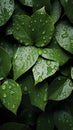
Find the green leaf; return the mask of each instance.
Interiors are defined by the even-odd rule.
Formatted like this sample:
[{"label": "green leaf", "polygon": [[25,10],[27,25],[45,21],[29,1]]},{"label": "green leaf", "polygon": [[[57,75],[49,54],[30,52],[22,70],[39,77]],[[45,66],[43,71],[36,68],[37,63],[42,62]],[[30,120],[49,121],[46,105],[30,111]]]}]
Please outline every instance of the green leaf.
[{"label": "green leaf", "polygon": [[18,108],[21,101],[22,94],[21,89],[19,85],[20,84],[17,84],[14,80],[10,79],[8,80],[6,80],[0,87],[0,98],[4,106],[9,110],[15,114],[16,114]]},{"label": "green leaf", "polygon": [[37,83],[41,82],[48,77],[49,77],[55,73],[56,73],[57,69],[58,71],[59,65],[57,62],[43,59],[44,58],[39,58],[35,65],[34,66],[32,70],[35,82],[35,84],[39,84]]},{"label": "green leaf", "polygon": [[71,77],[73,80],[73,66],[71,69]]},{"label": "green leaf", "polygon": [[32,45],[32,41],[30,35],[30,30],[29,25],[31,18],[29,16],[25,15],[15,15],[13,21],[13,29],[12,30],[14,38],[15,38],[21,43],[25,45]]},{"label": "green leaf", "polygon": [[54,117],[55,124],[58,129],[59,130],[73,130],[73,118],[71,114],[71,113],[68,112],[64,110],[60,110],[60,111],[55,112]]},{"label": "green leaf", "polygon": [[26,15],[17,15],[14,17],[13,26],[13,34],[14,38],[18,40],[21,43],[27,46],[27,45],[31,45],[34,44],[38,47],[42,47],[47,45],[51,40],[54,32],[54,24],[52,19],[45,11],[44,7],[42,8],[37,11],[30,17]]},{"label": "green leaf", "polygon": [[55,24],[57,22],[61,15],[61,6],[58,0],[54,0],[52,3],[52,7],[50,12],[50,16],[51,16]]},{"label": "green leaf", "polygon": [[37,48],[33,47],[19,47],[16,52],[13,59],[13,64],[14,78],[15,80],[19,77],[24,73],[27,71],[34,65],[38,58],[38,52]]},{"label": "green leaf", "polygon": [[59,23],[58,24],[56,27],[56,31],[55,36],[57,41],[60,46],[69,52],[73,54],[73,27],[66,21],[62,21]]},{"label": "green leaf", "polygon": [[4,25],[9,19],[13,13],[14,9],[14,0],[0,0],[0,26]]},{"label": "green leaf", "polygon": [[73,12],[72,14],[73,10],[73,0],[60,0],[63,7],[67,16],[72,23],[73,23]]},{"label": "green leaf", "polygon": [[1,80],[7,76],[11,68],[11,59],[9,55],[4,49],[0,47],[0,80]]},{"label": "green leaf", "polygon": [[30,100],[32,105],[33,105],[39,108],[44,111],[45,109],[45,107],[47,103],[48,89],[48,83],[46,82],[42,82],[42,83],[35,86],[34,85],[34,81],[33,77],[31,73],[27,73],[27,76],[26,74],[22,80],[21,79],[22,84],[21,82],[22,85],[23,93],[28,92],[29,94]]},{"label": "green leaf", "polygon": [[69,97],[73,89],[73,84],[71,80],[66,78],[67,77],[60,76],[56,78],[51,82],[53,83],[49,84],[48,97],[49,100],[58,100],[56,101],[67,99],[65,98]]},{"label": "green leaf", "polygon": [[27,6],[32,7],[33,5],[33,0],[19,0],[22,4]]},{"label": "green leaf", "polygon": [[32,18],[31,21],[31,27],[32,31],[31,32],[31,36],[34,42],[37,47],[43,47],[47,45],[49,43],[50,43],[51,40],[54,32],[54,24],[52,18],[45,12],[45,8],[44,7],[38,10],[33,14],[31,18]]},{"label": "green leaf", "polygon": [[28,130],[29,130],[29,127],[24,124],[22,124],[14,122],[8,122],[4,124],[0,127],[1,130],[17,130],[15,129],[20,130],[25,130],[23,129]]},{"label": "green leaf", "polygon": [[53,120],[51,119],[51,115],[47,113],[44,113],[40,114],[40,115],[37,121],[37,129],[35,130],[45,130],[46,127],[46,130],[53,130],[54,128]]},{"label": "green leaf", "polygon": [[60,66],[64,64],[69,60],[69,56],[65,53],[63,53],[65,52],[61,50],[63,49],[57,48],[45,48],[41,50],[43,51],[42,52],[41,56],[47,59],[52,60],[53,60],[59,63]]}]

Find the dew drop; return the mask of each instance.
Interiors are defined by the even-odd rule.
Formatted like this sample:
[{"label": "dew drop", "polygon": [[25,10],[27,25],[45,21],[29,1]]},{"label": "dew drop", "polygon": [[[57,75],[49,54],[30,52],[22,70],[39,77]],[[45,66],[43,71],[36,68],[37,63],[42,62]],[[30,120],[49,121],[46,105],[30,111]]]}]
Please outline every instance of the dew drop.
[{"label": "dew drop", "polygon": [[5,98],[8,96],[4,93],[3,96]]},{"label": "dew drop", "polygon": [[52,63],[49,61],[47,61],[47,64],[50,65]]},{"label": "dew drop", "polygon": [[42,34],[45,34],[47,32],[43,31]]},{"label": "dew drop", "polygon": [[40,56],[42,54],[42,50],[40,48],[38,53],[39,53]]},{"label": "dew drop", "polygon": [[43,80],[42,77],[39,77],[38,82],[41,82]]},{"label": "dew drop", "polygon": [[4,85],[2,85],[2,90],[5,90],[6,88],[6,86]]}]

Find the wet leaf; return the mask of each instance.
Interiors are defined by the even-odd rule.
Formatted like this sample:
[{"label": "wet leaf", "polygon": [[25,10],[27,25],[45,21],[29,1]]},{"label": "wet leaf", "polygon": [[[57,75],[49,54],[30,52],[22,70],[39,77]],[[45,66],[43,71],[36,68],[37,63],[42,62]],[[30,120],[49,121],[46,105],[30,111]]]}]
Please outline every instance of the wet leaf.
[{"label": "wet leaf", "polygon": [[4,106],[9,110],[15,114],[16,114],[18,108],[20,104],[22,95],[21,89],[19,85],[20,84],[17,84],[14,80],[10,79],[8,80],[6,80],[0,87],[0,98]]},{"label": "wet leaf", "polygon": [[54,129],[53,118],[52,120],[50,114],[46,113],[42,113],[42,115],[41,113],[37,121],[37,130],[44,130],[46,127],[46,130],[53,130]]},{"label": "wet leaf", "polygon": [[44,58],[39,58],[35,65],[34,66],[32,70],[35,82],[35,84],[36,84],[43,81],[45,79],[49,77],[55,73],[56,73],[57,69],[58,71],[59,66],[60,65],[56,62],[48,60],[42,59]]},{"label": "wet leaf", "polygon": [[0,80],[1,80],[7,76],[11,68],[11,59],[9,55],[4,49],[0,47]]},{"label": "wet leaf", "polygon": [[69,56],[65,53],[63,53],[65,52],[61,50],[63,49],[57,48],[44,48],[43,50],[42,48],[42,52],[41,56],[47,59],[52,60],[58,62],[60,66],[64,64],[69,60]]},{"label": "wet leaf", "polygon": [[56,101],[67,99],[65,98],[69,97],[73,89],[73,84],[71,80],[66,78],[66,77],[61,76],[56,78],[51,82],[53,83],[49,84],[48,97],[49,100],[58,100]]},{"label": "wet leaf", "polygon": [[69,52],[73,54],[73,27],[66,21],[62,21],[59,23],[58,24],[56,27],[56,31],[55,36],[57,41],[60,46]]},{"label": "wet leaf", "polygon": [[14,0],[0,0],[0,26],[4,25],[10,18],[13,13],[14,9]]},{"label": "wet leaf", "polygon": [[60,110],[60,111],[55,112],[54,116],[54,120],[57,128],[59,129],[57,130],[72,130],[73,128],[73,118],[71,114],[71,113],[68,112],[64,110]]},{"label": "wet leaf", "polygon": [[19,47],[16,52],[13,59],[13,64],[14,78],[15,80],[19,77],[24,73],[27,71],[34,65],[38,58],[38,50],[34,47]]}]

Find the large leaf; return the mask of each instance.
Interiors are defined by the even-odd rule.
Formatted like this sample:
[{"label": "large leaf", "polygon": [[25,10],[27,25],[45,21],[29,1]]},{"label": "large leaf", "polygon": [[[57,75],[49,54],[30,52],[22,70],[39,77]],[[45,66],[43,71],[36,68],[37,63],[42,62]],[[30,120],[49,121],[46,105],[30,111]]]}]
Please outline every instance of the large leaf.
[{"label": "large leaf", "polygon": [[32,7],[33,5],[33,0],[19,0],[22,4],[27,6]]},{"label": "large leaf", "polygon": [[54,23],[56,23],[60,17],[61,15],[61,6],[58,0],[54,0],[52,3],[52,7],[50,13],[50,14],[53,19]]},{"label": "large leaf", "polygon": [[1,80],[6,77],[11,68],[11,60],[9,55],[4,49],[0,47],[0,80]]},{"label": "large leaf", "polygon": [[55,35],[56,39],[60,46],[69,52],[73,54],[73,27],[66,21],[62,21],[59,23],[58,24],[56,27],[56,31]]},{"label": "large leaf", "polygon": [[15,38],[21,43],[25,45],[32,45],[32,41],[30,37],[30,30],[29,25],[31,18],[29,16],[25,15],[15,15],[13,21],[13,34],[14,38]]},{"label": "large leaf", "polygon": [[15,129],[20,130],[25,130],[23,129],[28,130],[29,130],[29,127],[24,124],[22,124],[14,122],[10,122],[3,124],[0,128],[2,130],[17,130]]},{"label": "large leaf", "polygon": [[59,77],[58,77],[52,81],[52,82],[49,86],[48,95],[48,99],[51,100],[57,100],[57,101],[66,99],[68,96],[69,98],[69,96],[71,93],[73,89],[73,84],[71,80],[66,78],[66,77],[61,76]]},{"label": "large leaf", "polygon": [[63,65],[64,64],[68,61],[69,57],[67,54],[62,51],[62,49],[58,48],[44,48],[46,49],[42,49],[42,53],[41,56],[47,59],[57,61],[55,62],[59,62],[59,65]]},{"label": "large leaf", "polygon": [[0,98],[4,106],[11,111],[16,114],[18,108],[21,101],[22,94],[21,89],[19,85],[20,84],[17,84],[14,80],[10,79],[8,80],[6,80],[0,87]]},{"label": "large leaf", "polygon": [[39,58],[32,70],[35,82],[36,85],[37,83],[41,82],[48,77],[49,77],[55,73],[58,69],[59,68],[59,64],[57,62],[43,59],[44,58]]},{"label": "large leaf", "polygon": [[42,113],[42,115],[41,113],[37,121],[37,130],[45,130],[46,127],[46,130],[53,130],[54,128],[53,120],[51,118],[50,114],[46,113]]},{"label": "large leaf", "polygon": [[23,93],[29,93],[30,100],[32,105],[33,105],[39,108],[44,111],[45,107],[47,103],[48,89],[48,83],[46,82],[42,82],[42,83],[35,86],[34,87],[34,82],[33,75],[31,73],[27,73],[24,77],[24,78],[21,79],[21,82],[20,82]]},{"label": "large leaf", "polygon": [[73,0],[60,0],[62,5],[64,8],[66,14],[71,22],[73,23],[73,12],[72,14],[73,10]]},{"label": "large leaf", "polygon": [[71,113],[68,112],[64,110],[60,110],[60,111],[55,112],[54,117],[55,124],[58,129],[59,130],[72,130],[73,128],[73,118],[71,114]]},{"label": "large leaf", "polygon": [[11,16],[14,10],[14,0],[0,0],[0,26],[4,25],[9,19]]},{"label": "large leaf", "polygon": [[[14,17],[13,28],[13,34],[14,38],[15,38],[21,43],[25,45],[30,45],[34,44],[38,47],[42,47],[47,45],[50,41],[53,35],[54,29],[54,25],[53,21],[50,16],[46,13],[44,7],[38,10],[30,17],[26,15],[17,15]],[[45,18],[45,22],[44,20]]]},{"label": "large leaf", "polygon": [[13,64],[14,78],[15,80],[19,77],[24,73],[27,71],[34,65],[38,58],[38,50],[34,47],[19,47],[16,52],[13,59]]}]

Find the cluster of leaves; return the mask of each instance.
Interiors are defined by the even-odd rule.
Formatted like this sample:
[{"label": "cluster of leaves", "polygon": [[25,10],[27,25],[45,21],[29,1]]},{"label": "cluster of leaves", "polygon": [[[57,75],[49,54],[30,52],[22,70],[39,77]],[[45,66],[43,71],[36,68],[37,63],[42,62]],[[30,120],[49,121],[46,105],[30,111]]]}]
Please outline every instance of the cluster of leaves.
[{"label": "cluster of leaves", "polygon": [[[6,120],[1,121],[1,125],[0,129],[3,130],[17,129],[20,130],[34,130],[32,129],[40,130],[44,130],[46,127],[46,130],[55,130],[53,129],[62,130],[73,130],[73,110],[72,112],[73,106],[73,49],[73,13],[72,15],[73,9],[73,0],[34,0],[0,0],[0,114],[4,113],[4,116],[6,113]],[[8,121],[7,119],[8,116]]]}]

